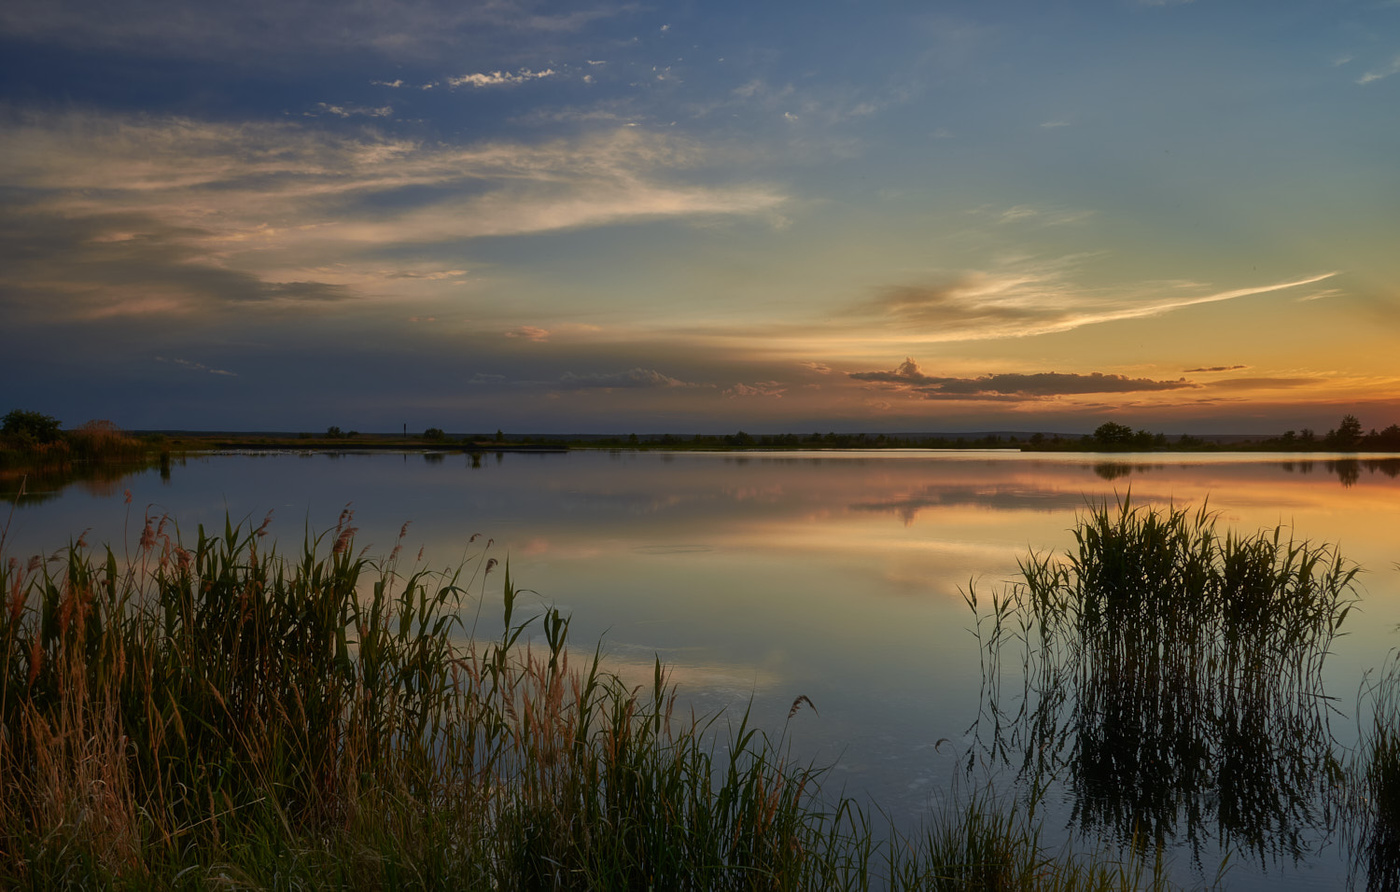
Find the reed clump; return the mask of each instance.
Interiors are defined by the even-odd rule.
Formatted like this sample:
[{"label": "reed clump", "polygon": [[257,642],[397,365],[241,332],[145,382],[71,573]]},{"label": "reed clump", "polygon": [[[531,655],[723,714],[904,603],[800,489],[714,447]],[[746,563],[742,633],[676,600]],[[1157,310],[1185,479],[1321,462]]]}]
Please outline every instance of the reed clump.
[{"label": "reed clump", "polygon": [[[994,597],[992,612],[978,619],[988,656],[988,690],[998,722],[992,751],[1002,759],[1021,753],[1027,776],[1065,778],[1075,795],[1075,817],[1084,828],[1110,828],[1121,840],[1188,841],[1198,853],[1211,836],[1225,847],[1298,859],[1308,848],[1309,835],[1331,825],[1329,790],[1341,780],[1342,768],[1333,751],[1322,669],[1334,639],[1355,602],[1355,568],[1331,547],[1294,539],[1279,528],[1248,535],[1217,531],[1217,517],[1205,509],[1133,507],[1126,497],[1114,506],[1099,505],[1081,516],[1074,531],[1075,547],[1062,556],[1032,555],[1021,563],[1023,582]],[[998,706],[1003,648],[1018,648],[1025,685],[1018,712],[1008,717]]]},{"label": "reed clump", "polygon": [[1044,844],[1034,807],[999,799],[990,787],[967,795],[964,799],[938,813],[919,831],[891,848],[889,871],[891,889],[954,892],[961,890],[1000,890],[1047,889],[1092,892],[1096,890],[1162,890],[1170,888],[1163,853],[1159,847],[1150,862],[1142,850],[1129,847],[1125,855],[1103,848],[1091,855],[1079,854],[1067,845],[1056,852]]}]

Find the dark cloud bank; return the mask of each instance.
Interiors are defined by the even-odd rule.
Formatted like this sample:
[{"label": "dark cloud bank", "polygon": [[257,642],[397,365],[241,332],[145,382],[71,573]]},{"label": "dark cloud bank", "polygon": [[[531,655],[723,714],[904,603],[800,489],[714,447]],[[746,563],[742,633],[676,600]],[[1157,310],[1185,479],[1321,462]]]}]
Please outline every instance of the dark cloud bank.
[{"label": "dark cloud bank", "polygon": [[1193,388],[1199,386],[1183,378],[1173,381],[1163,381],[1110,374],[1094,373],[1087,375],[1055,372],[1026,374],[1009,373],[988,375],[975,378],[941,377],[924,374],[912,359],[908,359],[897,368],[889,371],[856,372],[848,374],[851,379],[892,386],[932,400],[991,400],[1006,401],[1046,399],[1062,395],[1159,391]]}]

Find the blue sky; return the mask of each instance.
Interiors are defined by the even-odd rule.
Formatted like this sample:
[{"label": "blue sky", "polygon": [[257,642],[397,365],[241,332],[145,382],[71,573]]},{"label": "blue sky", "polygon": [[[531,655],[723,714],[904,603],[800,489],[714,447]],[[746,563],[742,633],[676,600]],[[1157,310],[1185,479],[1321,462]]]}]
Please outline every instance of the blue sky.
[{"label": "blue sky", "polygon": [[107,3],[11,0],[0,9],[0,314],[7,337],[0,364],[4,401],[77,423],[103,417],[130,428],[423,430],[610,431],[1090,429],[1105,420],[1166,431],[1263,431],[1332,426],[1344,411],[1377,428],[1400,421],[1395,352],[1400,341],[1400,2],[1244,2],[657,4],[470,2],[251,2],[215,8],[161,0]]}]

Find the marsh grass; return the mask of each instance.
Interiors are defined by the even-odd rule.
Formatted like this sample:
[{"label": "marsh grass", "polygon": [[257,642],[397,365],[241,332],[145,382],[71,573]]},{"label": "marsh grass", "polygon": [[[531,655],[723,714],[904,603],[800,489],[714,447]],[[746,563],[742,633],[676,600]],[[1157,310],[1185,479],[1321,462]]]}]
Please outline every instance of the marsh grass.
[{"label": "marsh grass", "polygon": [[[1329,547],[1292,539],[1280,528],[1249,535],[1217,531],[1217,517],[1208,511],[1134,506],[1126,499],[1087,510],[1074,529],[1075,547],[1063,556],[1032,555],[1021,563],[1022,583],[994,595],[986,611],[970,586],[966,596],[977,618],[984,657],[984,717],[991,727],[986,746],[994,760],[1022,759],[1021,772],[1035,784],[1063,778],[1075,796],[1074,817],[1083,829],[1107,828],[1121,841],[1156,844],[1187,840],[1198,856],[1212,836],[1225,848],[1297,859],[1306,854],[1312,835],[1332,826],[1330,789],[1341,780],[1342,767],[1334,752],[1321,668],[1353,604],[1356,569]],[[1006,711],[1002,675],[1007,654],[1015,654],[1024,682],[1014,710]]]},{"label": "marsh grass", "polygon": [[946,890],[1050,889],[1059,890],[1168,890],[1166,855],[1160,847],[1153,850],[1150,861],[1141,848],[1100,847],[1089,854],[1078,853],[1069,842],[1055,849],[1045,845],[1033,800],[1030,804],[1003,799],[989,785],[955,798],[932,817],[918,833],[896,839],[890,850],[888,874],[891,889]]},{"label": "marsh grass", "polygon": [[[0,886],[19,888],[868,889],[1140,888],[1144,869],[1047,852],[1027,812],[984,795],[953,804],[922,836],[881,835],[854,800],[821,792],[822,771],[790,761],[784,731],[775,739],[759,730],[747,712],[732,719],[678,715],[677,692],[658,659],[649,684],[629,686],[605,669],[598,650],[581,659],[568,645],[569,619],[552,608],[527,617],[508,568],[501,568],[501,636],[480,642],[463,623],[497,564],[482,552],[451,574],[399,566],[399,548],[378,562],[357,551],[348,509],[333,530],[304,536],[300,551],[282,555],[266,538],[270,521],[203,529],[187,545],[167,518],[147,516],[131,549],[91,549],[80,539],[50,557],[0,563]],[[1157,864],[1145,874],[1160,884]]]}]

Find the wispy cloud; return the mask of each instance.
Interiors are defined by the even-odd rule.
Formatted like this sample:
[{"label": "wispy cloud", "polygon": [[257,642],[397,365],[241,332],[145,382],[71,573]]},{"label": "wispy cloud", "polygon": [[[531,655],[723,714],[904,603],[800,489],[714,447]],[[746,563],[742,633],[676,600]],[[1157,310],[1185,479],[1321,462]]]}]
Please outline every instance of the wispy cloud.
[{"label": "wispy cloud", "polygon": [[1210,373],[1240,370],[1249,367],[1245,365],[1231,365],[1229,366],[1220,366],[1193,368],[1183,370],[1185,374],[1198,373]]},{"label": "wispy cloud", "polygon": [[202,372],[220,376],[237,377],[237,373],[223,369],[210,367],[204,364],[180,358],[168,358],[161,356],[154,357],[157,362],[168,363],[193,371]]},{"label": "wispy cloud", "polygon": [[996,221],[1003,224],[1020,223],[1030,223],[1045,226],[1061,225],[1081,222],[1093,215],[1091,211],[1050,208],[1041,208],[1029,205],[1017,205],[998,212],[993,212]]},{"label": "wispy cloud", "polygon": [[1209,388],[1235,391],[1289,389],[1315,385],[1325,382],[1327,378],[1315,377],[1238,377],[1217,380],[1204,385]]},{"label": "wispy cloud", "polygon": [[[165,312],[193,301],[289,300],[322,302],[380,293],[388,282],[412,278],[420,288],[453,286],[462,274],[416,253],[437,245],[490,236],[523,235],[652,219],[769,215],[786,200],[783,194],[766,184],[698,183],[687,172],[720,159],[701,145],[632,128],[534,144],[502,142],[453,146],[389,137],[371,129],[347,136],[293,123],[226,125],[175,118],[158,119],[76,114],[14,116],[0,132],[0,187],[13,196],[0,206],[0,278],[11,303],[27,292],[30,311],[72,318],[104,312]],[[364,256],[368,245],[381,254],[396,251],[396,265],[390,270]]]},{"label": "wispy cloud", "polygon": [[318,102],[315,107],[316,111],[304,113],[308,116],[329,115],[344,118],[360,116],[367,117],[385,117],[393,115],[393,108],[389,106],[372,107],[349,104],[331,104],[324,102]]},{"label": "wispy cloud", "polygon": [[557,73],[551,68],[536,72],[526,68],[514,73],[510,72],[494,71],[487,73],[473,73],[446,79],[448,84],[453,87],[470,86],[478,88],[499,86],[516,85],[552,76]]},{"label": "wispy cloud", "polygon": [[782,382],[776,381],[764,381],[751,384],[737,383],[732,387],[722,390],[723,395],[730,397],[759,397],[780,398],[787,392],[788,386]]},{"label": "wispy cloud", "polygon": [[914,360],[908,358],[893,370],[848,373],[851,379],[886,386],[933,400],[1035,401],[1070,395],[1126,393],[1186,389],[1199,386],[1183,378],[1175,381],[1163,381],[1112,374],[1040,373],[1001,373],[972,378],[934,376],[925,374]]},{"label": "wispy cloud", "polygon": [[520,327],[506,331],[504,336],[514,339],[522,339],[537,342],[544,342],[548,340],[550,334],[549,330],[533,326],[520,326]]},{"label": "wispy cloud", "polygon": [[845,311],[845,317],[864,317],[884,326],[897,328],[918,341],[929,342],[1029,336],[1067,331],[1090,325],[1159,316],[1189,307],[1271,293],[1323,281],[1337,274],[1333,271],[1296,280],[1183,296],[1180,288],[1157,289],[1147,286],[1138,288],[1136,294],[1100,295],[1078,287],[1065,274],[1065,263],[1022,266],[995,272],[969,271],[938,283],[885,286],[874,297]]},{"label": "wispy cloud", "polygon": [[460,56],[466,48],[485,52],[504,36],[572,34],[599,20],[624,14],[630,7],[602,2],[558,13],[542,13],[530,2],[461,3],[454,0],[405,0],[398,2],[309,3],[278,0],[244,0],[238,3],[205,5],[196,16],[179,0],[127,0],[119,5],[93,0],[9,0],[0,6],[0,32],[75,47],[136,48],[145,53],[163,53],[183,57],[241,54],[255,48],[260,58],[281,53],[303,57],[308,53],[363,50],[394,56],[433,57]]},{"label": "wispy cloud", "polygon": [[633,368],[625,371],[609,373],[581,373],[566,372],[560,378],[556,386],[560,389],[574,390],[587,389],[677,388],[697,386],[664,374],[653,369]]},{"label": "wispy cloud", "polygon": [[1356,83],[1360,85],[1364,85],[1390,77],[1400,72],[1400,55],[1396,55],[1388,65],[1382,67],[1368,72],[1358,79]]}]

